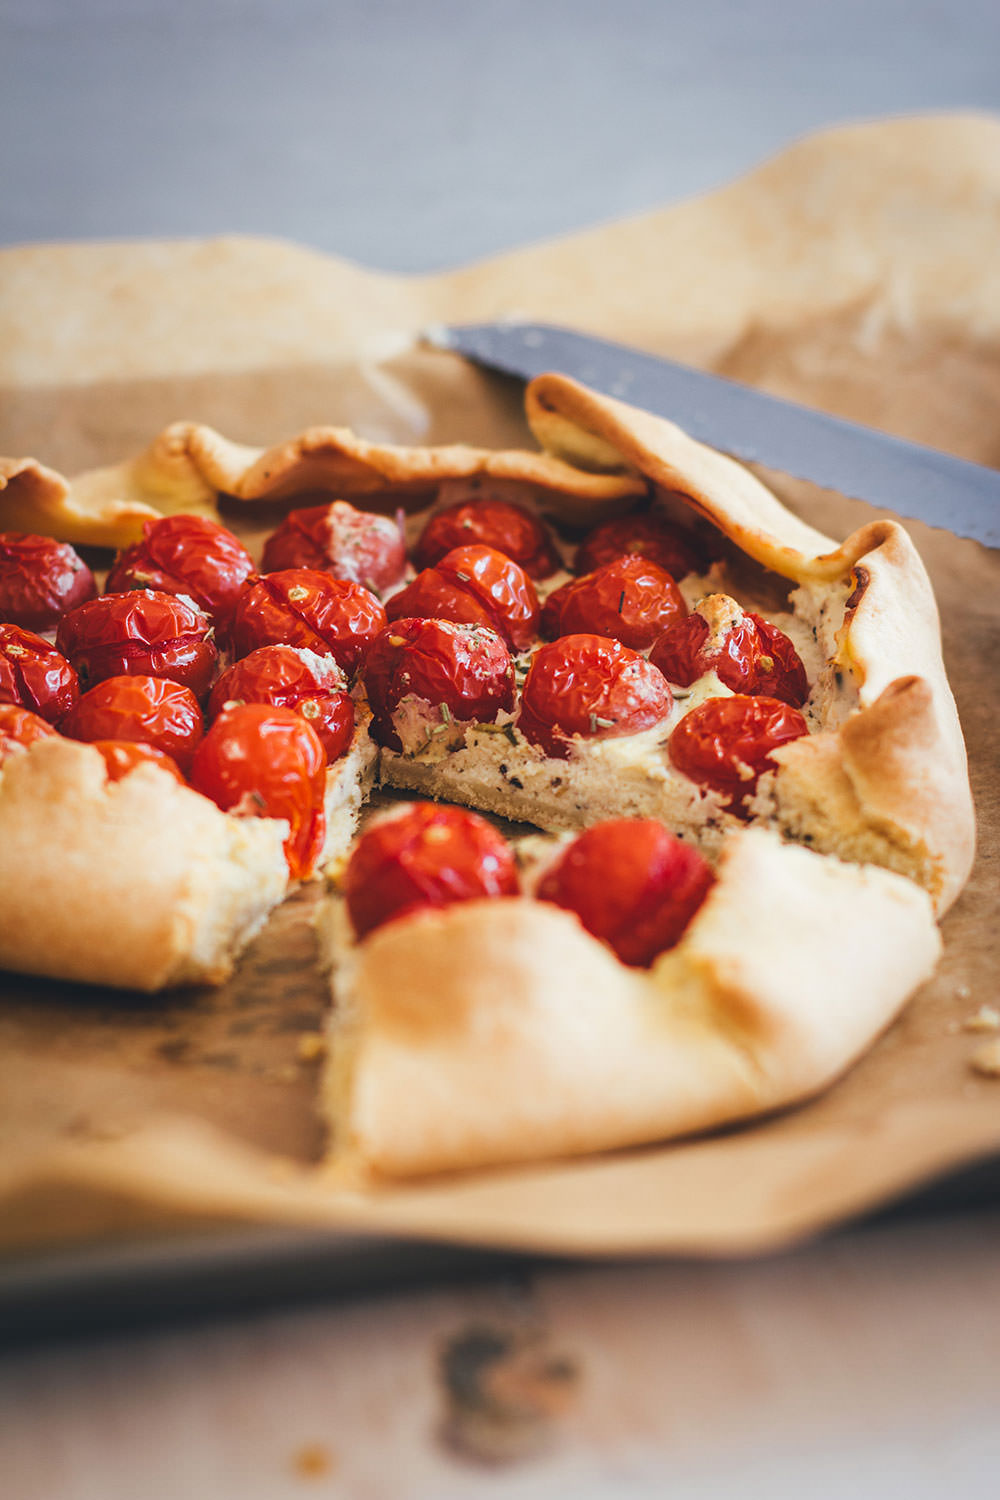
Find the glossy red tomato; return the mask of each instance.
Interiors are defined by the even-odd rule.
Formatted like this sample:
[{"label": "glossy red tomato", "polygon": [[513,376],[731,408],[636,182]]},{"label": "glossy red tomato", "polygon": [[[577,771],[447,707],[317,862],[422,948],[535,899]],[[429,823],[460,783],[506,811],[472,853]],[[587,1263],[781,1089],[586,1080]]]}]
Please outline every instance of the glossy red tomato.
[{"label": "glossy red tomato", "polygon": [[537,896],[575,912],[588,932],[610,945],[624,964],[649,967],[658,955],[677,944],[716,879],[703,856],[655,821],[623,819],[597,824],[576,838],[538,884]]},{"label": "glossy red tomato", "polygon": [[380,820],[362,836],[351,858],[344,880],[348,912],[358,938],[386,922],[427,907],[441,907],[457,902],[518,894],[518,879],[514,859],[503,837],[482,817],[459,808],[421,802]]},{"label": "glossy red tomato", "polygon": [[453,548],[474,543],[483,544],[503,554],[518,564],[530,578],[541,579],[551,576],[561,565],[559,555],[545,527],[537,517],[518,504],[491,496],[485,488],[477,496],[451,504],[430,519],[420,535],[414,550],[415,561],[420,568],[432,567]]},{"label": "glossy red tomato", "polygon": [[548,755],[566,758],[573,738],[598,739],[635,734],[660,722],[671,712],[671,692],[662,674],[639,654],[613,640],[590,634],[567,635],[540,649],[534,657],[523,688],[518,728]]},{"label": "glossy red tomato", "polygon": [[0,624],[0,702],[18,704],[56,724],[79,698],[79,686],[76,672],[64,656],[40,636],[12,624]]},{"label": "glossy red tomato", "polygon": [[104,759],[109,780],[117,782],[127,775],[138,766],[149,763],[159,766],[181,784],[186,784],[180,768],[172,757],[151,745],[135,741],[113,740],[91,741],[94,748],[99,751]]},{"label": "glossy red tomato", "polygon": [[39,740],[50,737],[59,737],[57,731],[44,719],[27,709],[15,704],[0,703],[0,766],[12,751],[27,748]]},{"label": "glossy red tomato", "polygon": [[134,674],[167,678],[188,687],[199,697],[206,695],[216,671],[219,653],[211,637],[212,626],[206,614],[190,603],[167,593],[143,589],[121,594],[107,595],[84,604],[63,617],[57,636],[57,647],[75,667],[83,686],[94,685],[109,677]]},{"label": "glossy red tomato", "polygon": [[233,533],[207,517],[178,514],[144,522],[143,538],[117,555],[104,587],[108,595],[139,589],[149,589],[173,595],[186,594],[224,630],[228,625],[239,593],[254,567],[250,554]]},{"label": "glossy red tomato", "polygon": [[512,658],[503,640],[489,628],[464,626],[450,621],[419,618],[395,621],[374,642],[364,667],[363,679],[373,714],[372,735],[380,743],[400,751],[402,746],[391,717],[404,699],[415,698],[431,704],[443,715],[460,722],[494,722],[500,712],[514,708],[514,674]]},{"label": "glossy red tomato", "polygon": [[379,593],[399,582],[406,570],[405,540],[398,522],[387,517],[363,511],[344,501],[338,501],[292,510],[268,540],[263,551],[262,572],[267,573],[292,568],[305,568],[329,572],[332,576],[357,582],[374,593]]},{"label": "glossy red tomato", "polygon": [[536,638],[539,619],[539,603],[534,587],[524,570],[503,554],[488,546],[471,544],[452,549],[436,565],[421,572],[413,582],[390,599],[386,607],[389,620],[421,616],[489,626],[500,634],[514,650],[522,649]]},{"label": "glossy red tomato", "polygon": [[45,631],[55,628],[63,614],[97,595],[97,586],[92,572],[69,544],[48,537],[23,533],[0,533],[0,621],[16,624],[34,631]]},{"label": "glossy red tomato", "polygon": [[366,587],[349,580],[337,579],[317,570],[292,568],[271,573],[246,585],[237,604],[231,634],[233,653],[239,659],[262,645],[288,644],[307,648],[321,655],[332,655],[350,677],[358,670],[372,641],[386,623],[386,612],[377,598]]},{"label": "glossy red tomato", "polygon": [[616,559],[556,591],[546,602],[545,623],[549,634],[591,633],[615,639],[638,651],[650,646],[668,625],[687,614],[686,604],[671,575],[656,563],[638,555],[631,554]]},{"label": "glossy red tomato", "polygon": [[685,715],[672,733],[669,743],[669,755],[675,767],[694,781],[729,797],[730,810],[741,816],[762,772],[776,767],[770,753],[779,746],[808,733],[806,721],[796,709],[775,698],[739,695],[709,699]]},{"label": "glossy red tomato", "polygon": [[805,701],[810,689],[804,667],[791,641],[779,628],[754,613],[738,613],[716,642],[709,648],[710,622],[697,611],[686,618],[669,626],[654,645],[649,658],[672,683],[687,687],[705,673],[714,670],[723,684],[735,693],[771,696],[799,708]]},{"label": "glossy red tomato", "polygon": [[139,675],[106,678],[83,695],[61,724],[61,731],[70,738],[91,742],[108,739],[137,741],[151,745],[169,755],[186,771],[203,733],[203,721],[197,700],[191,690],[169,679]]},{"label": "glossy red tomato", "polygon": [[347,690],[346,675],[331,656],[321,656],[302,647],[274,645],[259,648],[240,660],[221,675],[211,693],[207,708],[207,717],[211,722],[229,702],[255,702],[290,708],[307,721],[322,741],[329,763],[334,762],[350,748],[355,726],[354,701]]},{"label": "glossy red tomato", "polygon": [[574,566],[577,573],[588,573],[625,554],[637,554],[657,563],[677,582],[691,572],[700,572],[706,563],[697,539],[655,512],[643,512],[608,521],[594,528],[577,549]]},{"label": "glossy red tomato", "polygon": [[326,831],[325,811],[326,757],[321,743],[309,724],[290,709],[260,704],[240,704],[224,710],[208,730],[195,755],[190,774],[191,784],[228,813],[288,820],[290,830],[283,846],[292,879],[304,879],[313,873],[322,852]]}]

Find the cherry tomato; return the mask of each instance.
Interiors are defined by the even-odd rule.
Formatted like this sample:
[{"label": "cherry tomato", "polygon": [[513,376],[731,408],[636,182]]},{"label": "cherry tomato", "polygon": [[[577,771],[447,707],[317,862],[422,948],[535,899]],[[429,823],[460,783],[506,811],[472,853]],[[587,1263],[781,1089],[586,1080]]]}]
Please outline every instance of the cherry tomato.
[{"label": "cherry tomato", "polygon": [[550,592],[541,607],[539,631],[544,639],[553,640],[561,634],[561,626],[562,608],[573,585],[576,580],[571,580]]},{"label": "cherry tomato", "polygon": [[24,707],[8,703],[0,703],[0,767],[11,752],[27,748],[38,740],[50,737],[59,737],[57,731],[44,719]]},{"label": "cherry tomato", "polygon": [[533,579],[547,578],[561,566],[559,555],[545,527],[538,518],[520,505],[482,493],[480,497],[457,501],[439,512],[429,520],[418,540],[413,554],[419,568],[433,567],[453,548],[474,543],[486,545],[512,559]]},{"label": "cherry tomato", "polygon": [[451,621],[417,618],[392,622],[374,642],[364,668],[363,679],[373,713],[372,734],[379,743],[401,751],[401,743],[392,723],[392,714],[407,697],[424,700],[459,722],[494,722],[500,712],[514,708],[514,675],[512,658],[503,640],[490,628],[464,626]]},{"label": "cherry tomato", "polygon": [[313,873],[322,852],[326,831],[324,804],[327,760],[321,742],[308,723],[290,709],[260,704],[242,704],[223,710],[198,747],[190,772],[191,784],[227,812],[242,815],[286,819],[290,830],[283,846],[292,879],[304,879]]},{"label": "cherry tomato", "polygon": [[149,589],[173,595],[186,594],[224,630],[229,624],[238,594],[254,568],[250,554],[232,532],[206,517],[176,514],[144,522],[143,539],[119,553],[109,573],[105,587],[106,594],[116,594],[138,589]]},{"label": "cherry tomato", "polygon": [[564,636],[540,649],[535,655],[524,684],[518,726],[528,740],[553,757],[566,758],[573,738],[599,739],[635,734],[660,722],[671,712],[671,690],[660,672],[637,653],[613,640],[590,634]]},{"label": "cherry tomato", "polygon": [[186,784],[182,773],[174,758],[151,745],[135,741],[115,740],[100,740],[91,742],[104,758],[109,781],[117,782],[126,776],[139,765],[150,763],[159,766],[181,784]]},{"label": "cherry tomato", "polygon": [[575,912],[588,932],[610,945],[624,964],[649,967],[658,955],[677,944],[716,879],[702,855],[655,821],[621,819],[595,825],[576,838],[538,884],[537,896]]},{"label": "cherry tomato", "polygon": [[55,628],[63,614],[97,595],[97,587],[93,574],[71,545],[48,537],[23,533],[9,532],[0,534],[0,621],[13,623],[34,631],[45,631]]},{"label": "cherry tomato", "polygon": [[59,626],[56,645],[75,667],[83,685],[94,685],[110,677],[135,674],[164,677],[190,688],[199,697],[206,695],[218,664],[218,652],[211,637],[211,625],[207,616],[194,605],[168,593],[143,589],[121,594],[107,595],[82,605],[65,616]]},{"label": "cherry tomato", "polygon": [[405,545],[399,523],[387,517],[365,512],[342,500],[293,510],[268,540],[263,551],[262,572],[267,573],[292,568],[305,568],[327,572],[335,577],[358,582],[373,593],[379,593],[399,582],[403,576],[406,565]]},{"label": "cherry tomato", "polygon": [[685,602],[672,576],[656,563],[636,554],[631,554],[616,559],[556,591],[557,599],[546,600],[548,626],[555,624],[557,634],[591,633],[615,639],[634,649],[640,650],[650,646],[667,625],[687,614]]},{"label": "cherry tomato", "polygon": [[221,674],[211,693],[207,708],[207,718],[212,721],[229,702],[255,702],[291,708],[309,723],[322,741],[329,763],[334,762],[350,748],[355,726],[354,702],[348,690],[345,675],[332,656],[320,656],[304,648],[281,645],[259,647]]},{"label": "cherry tomato", "polygon": [[18,704],[31,710],[50,722],[57,723],[79,698],[79,686],[76,672],[64,656],[40,636],[12,624],[0,624],[0,702]]},{"label": "cherry tomato", "polygon": [[575,570],[579,573],[589,573],[618,557],[628,554],[641,555],[658,564],[676,581],[703,568],[705,559],[696,540],[663,517],[652,511],[610,520],[594,528],[579,547],[575,559]]},{"label": "cherry tomato", "polygon": [[104,679],[83,695],[61,724],[61,731],[70,738],[91,742],[110,739],[137,741],[151,745],[169,755],[186,771],[203,733],[203,721],[197,700],[190,689],[169,679],[140,675],[128,675]]},{"label": "cherry tomato", "polygon": [[805,702],[809,689],[804,667],[791,641],[782,631],[756,614],[737,612],[716,641],[709,647],[710,621],[697,610],[686,618],[670,625],[655,643],[649,657],[669,681],[687,687],[705,673],[714,670],[723,684],[735,693],[771,696],[798,708]]},{"label": "cherry tomato", "polygon": [[514,859],[502,836],[483,817],[455,807],[425,803],[412,805],[379,821],[364,834],[356,846],[345,875],[345,891],[348,911],[358,938],[386,922],[421,909],[477,899],[517,895],[518,881]]},{"label": "cherry tomato", "polygon": [[695,781],[729,797],[730,810],[741,817],[763,771],[776,768],[770,753],[781,745],[808,733],[805,719],[796,709],[773,697],[736,696],[709,699],[685,715],[670,736],[669,755],[676,768]]},{"label": "cherry tomato", "polygon": [[376,597],[362,585],[314,570],[293,568],[273,572],[246,585],[236,606],[231,635],[234,656],[241,658],[261,645],[286,644],[307,648],[321,655],[331,654],[350,677],[358,670],[373,639],[386,624],[386,612]]},{"label": "cherry tomato", "polygon": [[389,620],[421,616],[453,620],[461,623],[486,625],[500,633],[513,649],[522,649],[536,637],[539,619],[539,605],[535,589],[524,570],[503,554],[488,546],[471,544],[453,549],[434,567],[426,569],[409,585],[390,599],[386,607]]}]

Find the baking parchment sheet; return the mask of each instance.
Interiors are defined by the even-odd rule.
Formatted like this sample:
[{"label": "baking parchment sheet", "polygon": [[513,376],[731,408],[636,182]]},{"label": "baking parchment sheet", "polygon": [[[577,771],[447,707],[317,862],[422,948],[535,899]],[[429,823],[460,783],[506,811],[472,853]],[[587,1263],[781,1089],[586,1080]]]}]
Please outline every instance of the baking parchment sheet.
[{"label": "baking parchment sheet", "polygon": [[[517,387],[413,344],[424,325],[515,314],[563,322],[676,357],[989,464],[1000,464],[1000,120],[955,115],[852,127],[806,140],[732,187],[695,201],[438,277],[388,278],[279,241],[244,240],[27,247],[0,253],[0,453],[33,456],[68,473],[130,455],[177,417],[207,421],[234,439],[267,445],[314,423],[352,426],[367,437],[404,442],[528,443]],[[947,661],[967,740],[980,825],[980,852],[970,885],[944,923],[946,952],[937,975],[848,1077],[810,1104],[737,1130],[575,1162],[482,1173],[360,1192],[339,1188],[323,1173],[317,1066],[306,1054],[328,1003],[310,922],[317,887],[301,891],[280,909],[225,988],[148,997],[0,976],[0,1248],[9,1251],[243,1221],[361,1228],[473,1244],[578,1253],[738,1253],[786,1244],[876,1205],[949,1168],[1000,1151],[1000,1080],[973,1071],[969,1060],[987,1038],[964,1023],[997,1000],[998,780],[996,689],[1000,619],[1000,565],[994,552],[911,523],[938,593]],[[843,535],[876,513],[862,503],[767,473],[782,498],[827,533]]]}]

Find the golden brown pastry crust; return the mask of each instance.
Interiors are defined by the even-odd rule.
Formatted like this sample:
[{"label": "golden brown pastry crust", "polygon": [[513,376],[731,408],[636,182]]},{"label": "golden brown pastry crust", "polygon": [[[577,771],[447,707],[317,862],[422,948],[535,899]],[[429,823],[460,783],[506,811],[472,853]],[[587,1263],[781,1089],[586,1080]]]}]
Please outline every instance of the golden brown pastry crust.
[{"label": "golden brown pastry crust", "polygon": [[141,765],[119,781],[108,781],[103,756],[89,745],[52,736],[7,757],[0,780],[0,966],[50,977],[149,991],[184,983],[219,982],[231,972],[236,956],[288,890],[288,871],[281,845],[287,826],[281,821],[231,817],[155,765]]},{"label": "golden brown pastry crust", "polygon": [[347,1169],[401,1176],[580,1153],[657,1140],[741,1119],[803,1099],[828,1085],[864,1051],[933,968],[941,946],[929,900],[913,883],[880,869],[855,867],[781,842],[774,834],[754,829],[735,835],[723,852],[718,882],[679,946],[648,971],[626,968],[570,914],[541,902],[515,898],[463,904],[390,922],[357,945],[350,942],[339,902],[325,914],[336,989],[324,1102],[332,1128],[333,1161]]}]

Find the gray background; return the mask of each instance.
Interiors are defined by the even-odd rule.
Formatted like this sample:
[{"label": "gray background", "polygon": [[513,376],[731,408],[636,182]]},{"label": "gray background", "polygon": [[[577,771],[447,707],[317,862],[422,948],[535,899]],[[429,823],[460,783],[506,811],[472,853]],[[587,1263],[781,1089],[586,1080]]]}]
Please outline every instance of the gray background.
[{"label": "gray background", "polygon": [[331,0],[0,0],[0,242],[239,231],[283,235],[383,269],[430,270],[652,207],[726,181],[803,132],[848,119],[944,108],[1000,108],[1000,0],[743,0],[667,0],[495,0]]}]

